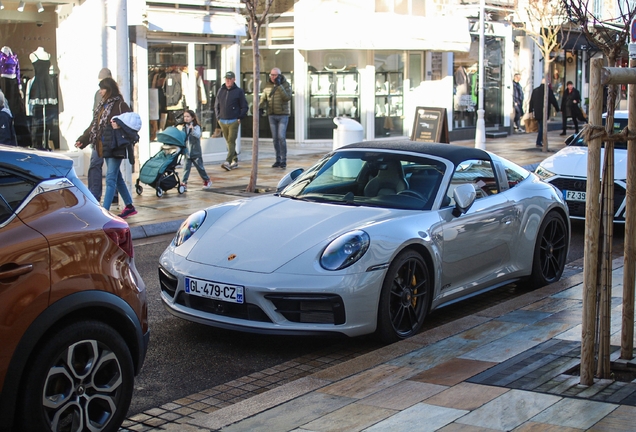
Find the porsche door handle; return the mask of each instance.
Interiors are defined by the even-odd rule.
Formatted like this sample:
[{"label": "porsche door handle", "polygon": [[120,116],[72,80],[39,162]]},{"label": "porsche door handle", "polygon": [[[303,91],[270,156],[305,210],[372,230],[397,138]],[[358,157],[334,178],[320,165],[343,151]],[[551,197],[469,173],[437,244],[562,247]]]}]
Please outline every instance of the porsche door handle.
[{"label": "porsche door handle", "polygon": [[32,271],[34,266],[31,264],[27,264],[10,269],[4,270],[0,270],[0,279],[8,279],[23,275]]},{"label": "porsche door handle", "polygon": [[501,221],[503,224],[507,225],[511,224],[514,219],[514,217],[512,216],[506,216],[508,217],[504,217]]}]

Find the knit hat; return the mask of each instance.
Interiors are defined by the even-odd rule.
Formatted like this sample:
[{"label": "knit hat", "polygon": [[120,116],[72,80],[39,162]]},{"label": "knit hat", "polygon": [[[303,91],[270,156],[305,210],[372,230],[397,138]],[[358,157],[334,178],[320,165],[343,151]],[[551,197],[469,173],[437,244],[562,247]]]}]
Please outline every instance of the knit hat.
[{"label": "knit hat", "polygon": [[98,79],[101,80],[102,80],[105,78],[112,78],[112,74],[109,68],[102,68],[99,73],[98,75]]}]

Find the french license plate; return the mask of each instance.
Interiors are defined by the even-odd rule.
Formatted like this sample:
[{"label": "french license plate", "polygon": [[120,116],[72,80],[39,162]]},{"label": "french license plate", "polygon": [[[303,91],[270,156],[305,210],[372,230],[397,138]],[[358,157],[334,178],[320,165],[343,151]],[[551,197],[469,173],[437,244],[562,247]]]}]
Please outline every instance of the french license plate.
[{"label": "french license plate", "polygon": [[586,199],[586,192],[582,191],[564,191],[564,193],[566,201],[573,201],[584,202]]},{"label": "french license plate", "polygon": [[192,295],[229,302],[244,304],[244,287],[232,285],[186,277],[185,280],[185,292]]}]

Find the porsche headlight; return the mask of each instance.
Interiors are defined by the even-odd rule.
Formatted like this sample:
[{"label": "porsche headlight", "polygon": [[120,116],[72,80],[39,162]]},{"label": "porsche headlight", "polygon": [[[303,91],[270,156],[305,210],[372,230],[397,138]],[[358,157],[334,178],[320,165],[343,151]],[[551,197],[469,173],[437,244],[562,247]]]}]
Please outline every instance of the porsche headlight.
[{"label": "porsche headlight", "polygon": [[539,178],[545,181],[546,180],[550,178],[555,176],[556,174],[552,172],[541,166],[540,166],[536,169],[535,173]]},{"label": "porsche headlight", "polygon": [[196,212],[191,215],[182,223],[173,240],[174,247],[178,247],[191,237],[201,226],[204,221],[207,213],[203,210],[201,210]]},{"label": "porsche headlight", "polygon": [[370,242],[369,236],[365,231],[357,230],[342,235],[335,239],[326,247],[321,256],[320,261],[321,266],[325,269],[334,271],[343,269],[353,264],[361,258],[368,249]]}]

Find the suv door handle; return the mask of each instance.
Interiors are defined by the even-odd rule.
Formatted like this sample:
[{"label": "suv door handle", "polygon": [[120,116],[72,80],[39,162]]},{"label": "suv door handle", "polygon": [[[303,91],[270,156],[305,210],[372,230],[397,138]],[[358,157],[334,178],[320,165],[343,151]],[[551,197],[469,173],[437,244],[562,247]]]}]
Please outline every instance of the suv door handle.
[{"label": "suv door handle", "polygon": [[0,271],[0,279],[8,279],[17,277],[32,271],[34,266],[31,264],[27,264],[25,265],[19,266],[12,269],[4,270]]}]

